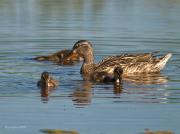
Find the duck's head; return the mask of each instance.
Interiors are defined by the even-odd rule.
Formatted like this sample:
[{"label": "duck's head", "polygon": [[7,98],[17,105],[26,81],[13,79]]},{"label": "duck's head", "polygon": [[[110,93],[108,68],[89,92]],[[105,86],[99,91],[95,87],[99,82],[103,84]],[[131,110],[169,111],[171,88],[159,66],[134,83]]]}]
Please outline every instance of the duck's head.
[{"label": "duck's head", "polygon": [[50,78],[50,74],[46,71],[45,71],[41,74],[41,78],[44,82],[48,82],[48,81]]},{"label": "duck's head", "polygon": [[123,69],[120,67],[116,67],[114,70],[114,78],[116,83],[120,83],[122,79]]},{"label": "duck's head", "polygon": [[85,40],[80,40],[76,42],[73,47],[71,52],[70,53],[67,57],[66,59],[69,60],[75,55],[78,55],[84,59],[88,56],[92,56],[91,55],[93,56],[93,50],[92,45],[89,41]]}]

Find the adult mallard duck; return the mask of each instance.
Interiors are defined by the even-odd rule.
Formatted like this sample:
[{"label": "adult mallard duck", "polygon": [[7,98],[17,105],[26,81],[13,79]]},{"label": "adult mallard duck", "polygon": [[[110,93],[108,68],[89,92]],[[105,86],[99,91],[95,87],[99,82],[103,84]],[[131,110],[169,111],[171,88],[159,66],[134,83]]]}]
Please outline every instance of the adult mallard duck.
[{"label": "adult mallard duck", "polygon": [[[41,61],[52,61],[56,63],[60,63],[64,64],[73,62],[74,61],[82,61],[83,59],[78,53],[74,53],[70,58],[67,57],[71,51],[72,50],[68,50],[64,49],[66,50],[62,50],[52,54],[44,56],[38,56],[34,58],[34,60]],[[78,43],[79,42],[76,42],[73,47],[74,49]],[[68,58],[68,61],[64,59],[66,58],[64,57]]]},{"label": "adult mallard duck", "polygon": [[139,74],[158,73],[164,68],[167,62],[170,58],[172,55],[171,53],[165,54],[166,55],[160,57],[154,56],[154,53],[148,53],[130,54],[126,54],[114,56],[110,56],[104,59],[98,63],[96,65],[94,62],[93,50],[92,46],[90,42],[85,40],[81,40],[77,42],[77,43],[73,48],[71,52],[70,52],[68,56],[69,60],[74,54],[77,54],[84,58],[84,61],[81,68],[81,74],[83,75],[87,75],[91,76],[97,73],[101,72],[105,72],[109,74],[113,75],[115,67],[121,67],[123,70],[123,75],[130,75]]},{"label": "adult mallard duck", "polygon": [[48,72],[44,71],[41,75],[41,79],[37,82],[37,86],[43,88],[53,88],[57,86],[58,85],[58,81],[52,78],[52,76],[50,76],[50,74]]}]

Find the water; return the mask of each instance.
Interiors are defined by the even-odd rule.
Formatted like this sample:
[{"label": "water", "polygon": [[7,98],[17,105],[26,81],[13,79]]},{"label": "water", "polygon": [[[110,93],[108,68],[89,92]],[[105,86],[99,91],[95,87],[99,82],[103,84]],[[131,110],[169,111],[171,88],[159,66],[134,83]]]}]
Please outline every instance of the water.
[{"label": "water", "polygon": [[[179,16],[180,8],[180,1],[178,0],[115,0],[85,0],[52,0],[0,0],[0,85],[0,134],[17,134],[21,133],[32,134],[40,134],[42,129],[49,129],[74,130],[81,134],[137,134],[143,132],[147,128],[154,130],[170,130],[177,134],[180,133],[179,123],[180,125],[180,53],[180,20]],[[87,82],[83,82],[79,72],[80,67],[82,63],[79,63],[74,66],[59,66],[50,62],[37,62],[30,59],[36,56],[48,54],[67,48],[71,48],[75,42],[80,39],[87,39],[92,42],[95,52],[95,62],[106,56],[129,52],[144,52],[159,51],[163,54],[168,52],[172,52],[173,56],[160,76],[156,77],[152,80],[145,79],[139,82],[123,80],[122,90],[114,89],[113,84],[98,84]],[[54,77],[60,81],[60,85],[46,98],[41,98],[40,89],[36,88],[36,83],[44,70],[49,71]]]}]

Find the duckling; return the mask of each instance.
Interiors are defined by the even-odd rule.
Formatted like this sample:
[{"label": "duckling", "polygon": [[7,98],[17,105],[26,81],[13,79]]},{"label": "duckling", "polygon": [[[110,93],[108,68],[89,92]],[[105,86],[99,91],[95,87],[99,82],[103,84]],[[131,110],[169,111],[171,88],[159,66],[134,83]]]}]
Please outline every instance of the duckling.
[{"label": "duckling", "polygon": [[[44,56],[38,56],[34,58],[34,60],[41,61],[51,61],[56,63],[60,63],[64,64],[73,62],[74,61],[82,61],[83,59],[82,57],[77,54],[79,53],[75,53],[69,58],[68,56],[71,51],[71,50],[64,49],[66,50],[62,50],[52,54]],[[73,47],[72,50],[78,46],[79,42],[76,42]],[[80,40],[83,41],[85,40]],[[66,60],[67,59],[69,60]]]},{"label": "duckling", "polygon": [[51,77],[49,73],[45,71],[41,74],[41,79],[37,82],[37,86],[43,88],[53,88],[57,86],[58,86],[59,82]]},{"label": "duckling", "polygon": [[116,67],[114,70],[114,77],[113,78],[116,84],[117,83],[119,86],[122,80],[123,69],[120,67]]},{"label": "duckling", "polygon": [[105,72],[112,75],[116,67],[121,67],[123,70],[123,76],[129,75],[149,73],[157,73],[161,71],[165,66],[168,60],[171,58],[172,54],[170,53],[168,53],[161,57],[158,57],[154,56],[154,53],[147,53],[131,54],[127,54],[112,56],[110,56],[104,59],[98,63],[96,65],[94,62],[93,50],[92,45],[89,41],[83,40],[79,40],[76,45],[73,49],[68,56],[70,58],[69,59],[76,53],[85,59],[81,67],[80,73],[83,75],[88,75],[86,74],[92,75],[96,73],[103,72]]},{"label": "duckling", "polygon": [[43,56],[39,56],[34,58],[34,60],[41,61],[50,61],[57,62],[61,62],[64,57],[68,54],[70,54],[68,53],[72,50],[61,50],[63,51],[59,51],[55,53],[49,55]]},{"label": "duckling", "polygon": [[122,79],[123,69],[120,67],[116,67],[114,70],[114,71],[113,75],[110,74],[106,72],[95,72],[92,76],[92,80],[96,81],[97,82],[101,82],[106,83],[111,82],[115,82],[116,85],[120,85]]}]

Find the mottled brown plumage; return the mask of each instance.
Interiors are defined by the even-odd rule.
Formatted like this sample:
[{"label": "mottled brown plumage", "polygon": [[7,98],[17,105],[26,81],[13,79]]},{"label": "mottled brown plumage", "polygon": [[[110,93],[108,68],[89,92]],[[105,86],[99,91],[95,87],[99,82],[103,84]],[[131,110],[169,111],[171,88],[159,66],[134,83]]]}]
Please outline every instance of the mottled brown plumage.
[{"label": "mottled brown plumage", "polygon": [[153,73],[160,72],[165,66],[167,62],[173,54],[169,53],[159,58],[154,56],[154,53],[141,53],[139,54],[126,54],[114,56],[111,56],[104,59],[96,65],[96,70],[98,71],[102,70],[106,70],[107,72],[112,73],[113,71],[114,66],[121,66],[123,69],[123,74],[126,75],[136,74],[145,73]]},{"label": "mottled brown plumage", "polygon": [[[67,64],[72,62],[81,61],[83,60],[81,56],[77,53],[75,53],[69,57],[68,56],[71,51],[72,50],[68,50],[64,49],[66,50],[62,50],[52,54],[43,56],[38,56],[34,58],[34,60],[41,61],[53,61],[51,62],[66,64],[67,62]],[[73,47],[72,49],[76,48],[77,46],[78,48],[78,42],[76,42]],[[83,41],[85,40],[81,40],[79,41]]]},{"label": "mottled brown plumage", "polygon": [[[114,76],[113,74],[110,74],[106,71],[102,70],[103,71],[96,71],[96,69],[98,69],[97,65],[99,66],[98,64],[94,64],[93,50],[92,47],[91,43],[85,40],[81,40],[77,42],[75,47],[74,47],[72,51],[67,57],[71,57],[72,55],[77,53],[82,57],[84,58],[84,61],[80,71],[83,76],[84,79],[87,80],[94,80],[99,82],[112,81]],[[119,67],[120,69],[120,66]]]},{"label": "mottled brown plumage", "polygon": [[63,51],[59,51],[55,53],[49,55],[43,56],[39,56],[34,58],[35,60],[42,61],[50,61],[57,62],[61,62],[66,55],[68,55],[71,50],[61,50]]},{"label": "mottled brown plumage", "polygon": [[77,53],[85,59],[81,68],[81,74],[84,75],[88,75],[90,76],[97,73],[105,72],[108,74],[109,74],[113,75],[115,67],[121,67],[123,70],[123,75],[127,75],[147,73],[153,73],[160,72],[164,67],[172,55],[173,54],[169,53],[161,57],[158,57],[154,56],[154,52],[152,53],[129,54],[126,54],[114,56],[110,56],[106,58],[99,62],[100,63],[94,64],[94,62],[93,49],[91,43],[87,41],[79,41],[75,48],[74,47],[72,51],[69,55],[70,58],[73,54]]}]

